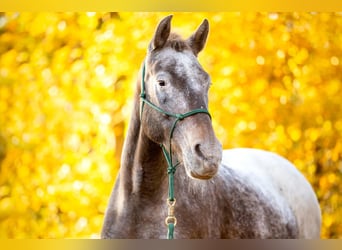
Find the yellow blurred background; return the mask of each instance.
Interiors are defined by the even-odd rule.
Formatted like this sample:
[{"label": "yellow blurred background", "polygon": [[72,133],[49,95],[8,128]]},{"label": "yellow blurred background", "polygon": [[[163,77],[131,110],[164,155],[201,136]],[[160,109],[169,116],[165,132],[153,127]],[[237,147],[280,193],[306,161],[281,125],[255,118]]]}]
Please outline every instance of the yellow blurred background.
[{"label": "yellow blurred background", "polygon": [[[133,86],[149,42],[160,19],[171,13],[0,13],[0,238],[99,238],[105,209],[120,163],[120,155],[132,104]],[[206,48],[198,56],[204,68],[210,73],[212,80],[209,99],[214,128],[225,148],[242,147],[262,148],[279,153],[293,162],[312,184],[317,194],[323,214],[322,238],[342,238],[342,86],[342,13],[261,13],[253,12],[211,13],[175,13],[172,23],[173,30],[187,37],[195,30],[205,17],[210,21],[210,32]]]}]

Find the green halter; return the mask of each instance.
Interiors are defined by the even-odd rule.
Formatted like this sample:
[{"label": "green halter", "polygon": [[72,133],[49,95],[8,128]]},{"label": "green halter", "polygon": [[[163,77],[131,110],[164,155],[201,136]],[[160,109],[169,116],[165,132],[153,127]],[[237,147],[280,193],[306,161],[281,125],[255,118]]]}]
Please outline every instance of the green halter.
[{"label": "green halter", "polygon": [[142,69],[141,92],[140,96],[142,103],[141,102],[140,118],[141,120],[145,103],[154,109],[161,113],[170,117],[176,118],[171,128],[169,136],[169,153],[163,144],[160,144],[165,158],[167,162],[168,166],[167,170],[169,182],[169,186],[168,199],[167,203],[169,207],[168,216],[165,221],[168,227],[168,231],[167,238],[169,239],[173,239],[173,234],[176,223],[176,219],[174,215],[174,206],[176,201],[174,195],[174,175],[179,162],[173,165],[172,156],[171,141],[176,125],[179,121],[184,119],[188,117],[199,113],[203,113],[207,114],[211,119],[210,113],[205,109],[195,109],[185,113],[181,114],[168,112],[162,109],[146,99],[145,84],[145,62]]}]

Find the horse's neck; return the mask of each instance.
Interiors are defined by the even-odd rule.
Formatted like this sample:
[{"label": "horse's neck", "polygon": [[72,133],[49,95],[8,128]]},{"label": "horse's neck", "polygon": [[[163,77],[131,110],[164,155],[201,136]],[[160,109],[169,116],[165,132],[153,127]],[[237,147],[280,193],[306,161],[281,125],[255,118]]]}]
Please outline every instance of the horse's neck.
[{"label": "horse's neck", "polygon": [[121,160],[120,175],[119,179],[121,187],[120,190],[123,191],[126,197],[132,194],[141,198],[151,197],[156,197],[161,192],[163,188],[161,184],[165,181],[166,173],[165,161],[163,157],[161,149],[159,145],[151,141],[144,133],[140,126],[139,109],[140,102],[138,94],[135,96],[134,106],[127,135],[125,141]]}]

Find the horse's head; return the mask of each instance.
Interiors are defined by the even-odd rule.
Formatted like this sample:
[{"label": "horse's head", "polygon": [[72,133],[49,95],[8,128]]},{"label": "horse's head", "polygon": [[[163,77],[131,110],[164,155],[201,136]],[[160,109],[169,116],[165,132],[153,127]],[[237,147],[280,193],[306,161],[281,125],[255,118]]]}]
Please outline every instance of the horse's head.
[{"label": "horse's head", "polygon": [[[156,106],[146,105],[142,113],[142,126],[144,131],[151,140],[157,143],[162,144],[168,149],[171,135],[172,137],[172,151],[177,160],[183,163],[187,173],[190,177],[200,179],[208,179],[212,177],[216,174],[222,158],[222,148],[214,133],[209,113],[205,113],[208,107],[208,92],[210,84],[210,78],[198,62],[197,55],[203,48],[205,44],[209,29],[208,21],[204,20],[195,33],[186,40],[181,39],[178,35],[170,33],[170,24],[172,16],[168,16],[159,23],[154,36],[150,44],[145,62],[143,77],[143,91],[146,92],[146,100]],[[179,114],[184,114],[194,110],[200,110],[175,123],[176,117],[168,115],[166,113]]]}]

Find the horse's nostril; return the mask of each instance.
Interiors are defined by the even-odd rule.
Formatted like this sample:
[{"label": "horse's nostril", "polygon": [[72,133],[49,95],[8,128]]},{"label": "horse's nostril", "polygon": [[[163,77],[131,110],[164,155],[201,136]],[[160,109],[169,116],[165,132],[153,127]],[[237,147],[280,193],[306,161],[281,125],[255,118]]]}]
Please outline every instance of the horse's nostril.
[{"label": "horse's nostril", "polygon": [[205,157],[202,151],[201,150],[201,144],[196,144],[195,147],[195,151],[198,156],[202,158],[206,158]]}]

